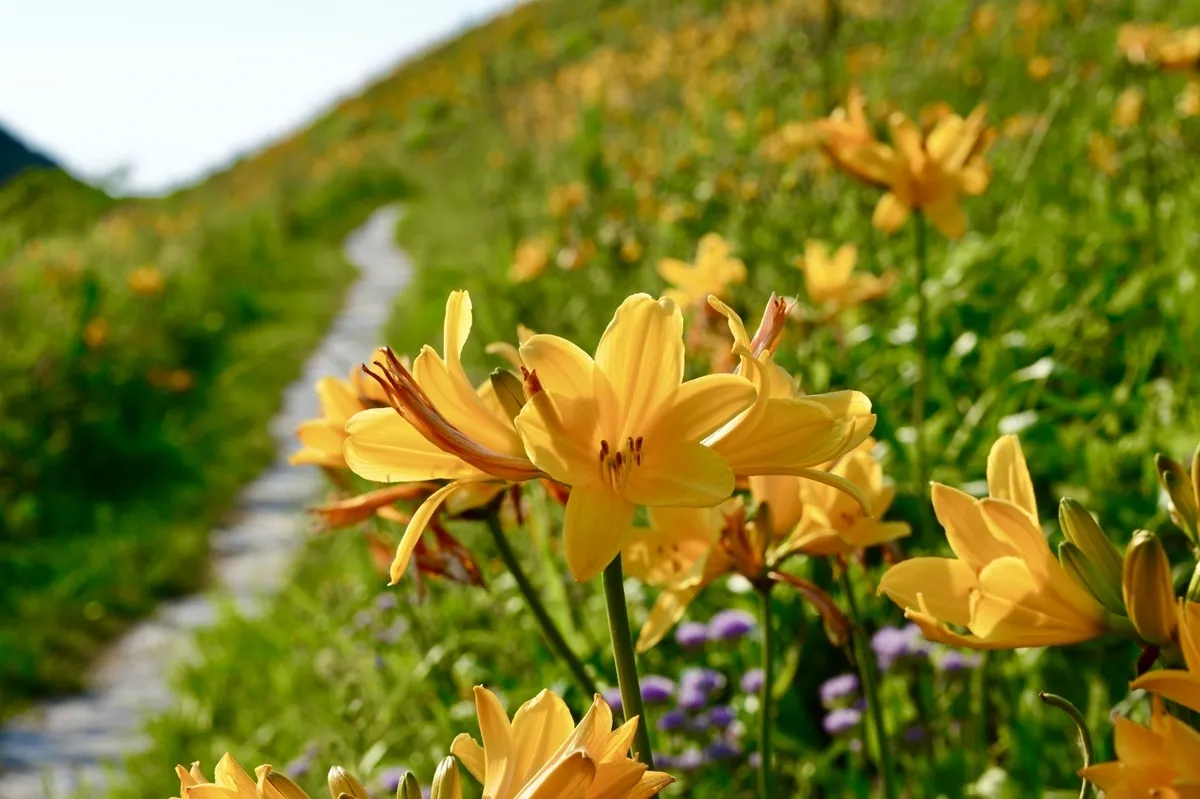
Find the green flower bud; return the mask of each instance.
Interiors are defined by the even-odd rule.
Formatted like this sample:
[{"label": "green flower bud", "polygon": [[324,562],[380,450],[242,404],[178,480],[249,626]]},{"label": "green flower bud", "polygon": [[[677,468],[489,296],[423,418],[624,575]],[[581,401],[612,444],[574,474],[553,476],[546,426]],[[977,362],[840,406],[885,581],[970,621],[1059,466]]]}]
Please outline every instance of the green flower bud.
[{"label": "green flower bud", "polygon": [[1064,541],[1059,546],[1058,554],[1060,563],[1075,582],[1087,591],[1109,611],[1122,616],[1125,612],[1125,608],[1123,603],[1120,580],[1108,580],[1084,554],[1078,546],[1069,541]]},{"label": "green flower bud", "polygon": [[1075,546],[1107,585],[1111,585],[1118,594],[1122,578],[1122,558],[1120,553],[1089,512],[1077,501],[1065,498],[1060,502],[1059,511],[1060,525],[1067,540]]},{"label": "green flower bud", "polygon": [[351,774],[340,766],[333,766],[328,773],[328,785],[331,796],[338,799],[345,793],[356,799],[371,799],[365,787]]},{"label": "green flower bud", "polygon": [[1176,601],[1169,562],[1159,539],[1152,532],[1136,531],[1125,553],[1122,587],[1125,606],[1129,617],[1142,640],[1161,647],[1172,642],[1176,624]]},{"label": "green flower bud", "polygon": [[454,757],[449,756],[441,761],[437,770],[432,784],[431,799],[461,799],[461,778],[457,766],[457,762]]},{"label": "green flower bud", "polygon": [[491,372],[490,379],[491,385],[500,404],[510,419],[516,419],[526,401],[522,381],[509,371],[497,368]]},{"label": "green flower bud", "polygon": [[422,799],[422,794],[420,785],[418,781],[412,773],[406,773],[400,783],[397,790],[396,799]]}]

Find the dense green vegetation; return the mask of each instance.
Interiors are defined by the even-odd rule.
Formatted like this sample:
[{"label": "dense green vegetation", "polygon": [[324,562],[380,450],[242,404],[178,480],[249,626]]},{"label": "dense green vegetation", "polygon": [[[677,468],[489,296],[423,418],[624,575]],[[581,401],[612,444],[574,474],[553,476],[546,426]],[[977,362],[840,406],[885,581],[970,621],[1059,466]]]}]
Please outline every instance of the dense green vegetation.
[{"label": "dense green vegetation", "polygon": [[[745,262],[749,279],[729,288],[729,300],[753,322],[771,290],[800,300],[777,358],[812,392],[853,386],[873,398],[887,471],[901,489],[893,513],[919,528],[901,547],[907,554],[945,551],[940,530],[922,526],[910,415],[916,373],[916,222],[889,237],[870,225],[877,192],[834,170],[802,127],[841,104],[851,83],[861,86],[876,128],[897,108],[927,126],[948,108],[964,114],[983,102],[999,135],[989,154],[993,175],[986,194],[967,201],[968,234],[957,242],[928,231],[929,411],[925,427],[932,479],[978,489],[990,445],[1003,432],[1019,432],[1033,473],[1042,522],[1056,545],[1056,500],[1070,495],[1091,510],[1120,548],[1135,528],[1158,529],[1174,551],[1186,548],[1159,502],[1152,455],[1188,452],[1200,434],[1194,229],[1200,204],[1193,175],[1200,122],[1177,96],[1187,92],[1183,77],[1131,67],[1114,47],[1118,28],[1133,12],[1120,2],[868,3],[766,2],[546,1],[525,6],[407,65],[290,140],[165,205],[201,221],[173,248],[143,219],[134,227],[138,250],[80,258],[106,287],[122,287],[132,268],[149,261],[199,284],[166,334],[161,314],[122,330],[138,314],[105,312],[113,323],[106,355],[86,346],[85,327],[111,295],[74,276],[65,302],[44,258],[66,259],[79,237],[29,246],[2,279],[38,286],[40,300],[7,315],[0,282],[0,330],[22,332],[30,343],[0,357],[2,436],[23,476],[0,491],[11,532],[2,540],[54,586],[64,583],[27,553],[71,551],[52,537],[68,527],[80,547],[105,530],[145,529],[141,544],[172,589],[196,574],[203,526],[247,473],[246,440],[227,431],[253,431],[328,312],[326,291],[346,278],[332,251],[349,207],[394,193],[385,177],[403,172],[416,186],[397,237],[419,268],[397,311],[387,344],[402,352],[439,344],[446,293],[464,287],[474,296],[475,325],[464,359],[479,379],[498,363],[483,345],[514,340],[518,323],[593,346],[623,296],[666,287],[655,268],[662,256],[690,260],[702,234],[720,232]],[[288,762],[316,796],[323,764],[339,762],[377,778],[391,764],[414,766],[426,779],[456,733],[475,730],[468,689],[483,681],[515,705],[545,687],[562,688],[577,711],[583,702],[551,657],[477,523],[454,526],[484,565],[487,590],[431,581],[423,603],[408,582],[387,594],[356,533],[314,539],[265,619],[225,618],[178,677],[181,708],[153,722],[154,749],[132,761],[121,796],[165,795],[174,788],[170,766],[233,751],[244,764]],[[1138,649],[1105,641],[1062,649],[992,653],[968,674],[941,668],[941,650],[890,671],[883,687],[896,750],[910,795],[1030,795],[1077,788],[1078,757],[1066,719],[1036,702],[1037,690],[1054,690],[1084,708],[1102,759],[1111,755],[1110,709],[1124,699]],[[849,666],[803,603],[787,601],[779,627],[786,632],[778,730],[788,787],[801,796],[867,795],[864,760],[848,739],[823,732],[816,686]],[[611,685],[599,586],[568,583],[557,547],[555,506],[534,492],[521,556],[586,662]],[[897,276],[887,295],[827,320],[806,296],[795,261],[810,238],[859,246],[859,270]],[[730,682],[724,697],[749,724],[755,707],[736,687],[757,653],[751,641],[688,652],[669,640],[644,658],[643,670],[675,676],[688,665],[719,668]],[[154,523],[102,522],[44,488],[49,473],[70,475],[53,489],[91,500],[124,488],[136,493],[115,508],[205,511],[185,536]],[[741,758],[685,776],[683,796],[753,796],[751,771]],[[180,396],[134,383],[160,360],[197,376]],[[309,297],[276,305],[279,264],[312,271]],[[509,273],[519,246],[540,240],[548,263],[531,281],[514,283]],[[117,456],[170,482],[96,486]],[[252,388],[219,379],[257,355],[280,372]],[[702,621],[722,607],[752,607],[735,586],[710,592],[689,614]],[[859,585],[871,630],[902,623],[899,610]],[[74,338],[50,342],[28,334],[52,311]],[[1138,3],[1138,18],[1184,23],[1173,3]],[[1115,110],[1125,89],[1141,90],[1144,103],[1132,123]],[[87,246],[110,247],[123,216],[97,226]],[[812,558],[802,573],[832,590],[828,565]],[[49,386],[31,383],[35,363],[50,363]],[[652,593],[634,595],[635,624],[643,620]],[[224,320],[218,334],[205,326],[213,302]],[[45,663],[45,647],[28,647],[31,664]],[[71,436],[53,437],[59,420],[71,420]],[[127,309],[142,301],[114,288]],[[664,753],[688,745],[660,737]],[[157,421],[139,435],[134,418]]]}]

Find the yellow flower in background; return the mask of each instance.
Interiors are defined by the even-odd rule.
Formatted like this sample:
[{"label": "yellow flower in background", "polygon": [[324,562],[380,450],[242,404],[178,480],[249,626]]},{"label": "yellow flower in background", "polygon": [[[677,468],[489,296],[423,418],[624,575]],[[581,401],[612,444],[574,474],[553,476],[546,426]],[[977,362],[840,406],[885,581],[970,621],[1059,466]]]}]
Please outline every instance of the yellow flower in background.
[{"label": "yellow flower in background", "polygon": [[548,203],[548,210],[551,216],[558,218],[562,217],[583,206],[587,199],[587,188],[582,182],[574,181],[557,187],[551,191]]},{"label": "yellow flower in background", "polygon": [[82,337],[85,344],[89,349],[98,349],[106,343],[109,333],[109,326],[107,320],[102,317],[94,317],[87,322],[83,330]]},{"label": "yellow flower in background", "polygon": [[[798,490],[801,516],[781,548],[788,554],[796,552],[818,556],[846,556],[859,550],[889,542],[909,535],[912,529],[906,522],[883,522],[882,517],[890,507],[895,495],[895,486],[885,480],[882,466],[869,450],[875,443],[869,439],[859,448],[839,460],[829,470],[856,486],[868,500],[873,515],[867,515],[857,500],[832,486],[793,478],[762,477],[750,479],[753,492],[757,481],[783,481],[782,491],[761,487],[754,493],[764,496]],[[789,479],[797,483],[793,488],[786,484]],[[778,500],[771,505],[773,511],[780,504]]]},{"label": "yellow flower in background", "polygon": [[1120,164],[1117,152],[1117,145],[1114,140],[1096,131],[1089,131],[1087,156],[1091,164],[1106,176],[1111,177],[1117,174]]},{"label": "yellow flower in background", "polygon": [[476,388],[471,384],[461,363],[461,354],[472,325],[472,305],[467,291],[456,291],[448,297],[444,333],[444,357],[426,345],[410,370],[389,349],[370,372],[387,391],[389,407],[362,410],[347,421],[344,453],[348,466],[361,477],[378,482],[451,481],[430,495],[414,513],[399,544],[392,568],[392,582],[397,582],[404,573],[423,531],[441,504],[457,492],[489,483],[494,490],[506,483],[538,478],[543,475],[529,460],[512,420],[523,399],[508,389],[503,400],[491,380]]},{"label": "yellow flower in background", "polygon": [[640,720],[636,716],[614,730],[612,711],[598,694],[577,727],[564,701],[548,690],[522,705],[511,721],[496,696],[482,686],[475,688],[475,704],[483,745],[467,734],[460,734],[451,745],[451,752],[483,786],[483,799],[650,799],[675,781],[665,773],[653,771],[628,755]]},{"label": "yellow flower in background", "polygon": [[533,464],[554,479],[572,487],[563,525],[566,560],[575,579],[582,582],[598,575],[619,551],[631,526],[636,506],[713,506],[732,494],[735,473],[719,454],[701,442],[754,401],[755,388],[739,375],[709,375],[684,382],[683,317],[675,302],[638,293],[623,301],[599,342],[594,359],[571,342],[553,335],[533,335],[519,349],[525,368],[528,400],[515,421]]},{"label": "yellow flower in background", "polygon": [[835,109],[827,118],[819,120],[814,124],[819,133],[826,152],[832,161],[845,171],[865,182],[871,182],[873,171],[863,171],[858,161],[852,156],[862,148],[878,144],[866,113],[866,100],[857,86],[852,85],[849,90],[846,104]]},{"label": "yellow flower in background", "polygon": [[518,283],[530,281],[537,277],[544,271],[550,260],[550,245],[545,238],[540,236],[523,240],[519,243],[515,253],[513,262],[509,270],[509,278],[511,282]]},{"label": "yellow flower in background", "polygon": [[831,157],[843,170],[863,181],[887,190],[877,204],[872,221],[876,228],[891,234],[901,228],[914,210],[922,211],[944,235],[955,240],[964,234],[966,221],[960,202],[962,196],[977,196],[984,192],[990,180],[990,171],[985,156],[993,137],[985,122],[985,110],[981,105],[966,118],[955,115],[944,116],[924,137],[915,124],[899,111],[889,117],[892,147],[862,136],[828,135],[825,146]]},{"label": "yellow flower in background", "polygon": [[307,795],[289,779],[273,770],[270,765],[262,765],[255,770],[256,778],[251,778],[227,752],[217,764],[214,775],[216,780],[210,782],[203,773],[198,762],[193,763],[189,771],[178,765],[175,770],[180,781],[180,799],[308,799]]},{"label": "yellow flower in background", "polygon": [[1036,55],[1029,60],[1027,64],[1027,70],[1029,77],[1036,81],[1042,81],[1049,77],[1053,71],[1053,61],[1048,57],[1044,55]]},{"label": "yellow flower in background", "polygon": [[[917,557],[893,566],[882,577],[878,590],[905,609],[905,616],[915,622],[930,641],[979,649],[994,649],[1073,644],[1095,638],[1110,630],[1110,613],[1086,590],[1077,584],[1053,556],[1039,524],[1031,480],[1016,436],[1003,436],[993,446],[987,463],[989,497],[979,501],[959,490],[935,483],[932,490],[933,506],[956,558]],[[968,629],[969,636],[952,631],[946,623]]]},{"label": "yellow flower in background", "polygon": [[830,316],[850,307],[883,296],[894,282],[894,274],[890,273],[880,277],[864,272],[854,272],[858,254],[857,247],[852,244],[844,244],[831,255],[828,245],[821,241],[809,240],[806,244],[805,255],[795,264],[803,269],[808,299],[816,306],[823,307]]},{"label": "yellow flower in background", "polygon": [[1200,81],[1192,80],[1187,83],[1184,89],[1176,99],[1175,106],[1176,114],[1184,119],[1200,115]]},{"label": "yellow flower in background", "polygon": [[1195,71],[1200,64],[1200,26],[1176,29],[1164,24],[1149,24],[1127,23],[1118,30],[1117,49],[1133,64],[1159,67],[1166,70]]},{"label": "yellow flower in background", "polygon": [[155,266],[146,266],[133,270],[128,277],[128,284],[133,293],[142,296],[154,296],[161,293],[165,284],[162,274]]},{"label": "yellow flower in background", "polygon": [[1193,710],[1200,711],[1200,603],[1180,601],[1176,606],[1176,626],[1179,649],[1183,657],[1185,669],[1164,669],[1147,672],[1131,683],[1131,688],[1145,690]]},{"label": "yellow flower in background", "polygon": [[1109,799],[1133,799],[1143,797],[1162,797],[1166,799],[1189,799],[1200,795],[1200,733],[1184,722],[1168,714],[1160,701],[1154,700],[1149,728],[1118,715],[1114,721],[1114,744],[1117,760],[1093,765],[1080,770],[1079,776],[1093,783]]},{"label": "yellow flower in background", "polygon": [[671,285],[664,295],[685,308],[700,304],[711,294],[724,297],[730,285],[743,283],[746,278],[746,268],[741,260],[732,256],[730,246],[719,234],[709,233],[702,237],[699,243],[694,264],[670,258],[661,259],[657,268],[659,275]]},{"label": "yellow flower in background", "polygon": [[994,3],[988,2],[977,7],[972,14],[972,27],[976,35],[983,37],[990,35],[995,28],[998,18],[998,13]]},{"label": "yellow flower in background", "polygon": [[1140,87],[1129,87],[1122,91],[1118,96],[1114,104],[1113,115],[1113,124],[1119,129],[1125,130],[1135,126],[1140,120],[1144,104],[1144,93]]}]

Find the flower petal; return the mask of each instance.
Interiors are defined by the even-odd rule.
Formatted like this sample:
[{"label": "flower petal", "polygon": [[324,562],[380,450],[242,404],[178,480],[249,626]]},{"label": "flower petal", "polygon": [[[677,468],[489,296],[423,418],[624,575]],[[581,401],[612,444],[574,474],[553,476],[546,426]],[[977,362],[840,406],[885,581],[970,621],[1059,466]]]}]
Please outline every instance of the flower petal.
[{"label": "flower petal", "polygon": [[636,644],[637,653],[643,653],[656,646],[683,616],[687,608],[703,588],[701,580],[694,580],[685,588],[667,590],[660,593],[648,617],[639,634]]},{"label": "flower petal", "polygon": [[622,549],[623,564],[626,574],[650,585],[661,586],[672,584],[688,576],[716,545],[725,518],[718,508],[689,508],[659,507],[649,509],[651,527],[633,527]]},{"label": "flower petal", "polygon": [[1183,670],[1158,670],[1146,673],[1129,684],[1134,689],[1143,689],[1160,696],[1167,700],[1176,702],[1196,711],[1200,711],[1200,676]]},{"label": "flower petal", "polygon": [[1039,517],[1031,477],[1017,435],[1004,435],[992,445],[987,462],[987,479],[989,496],[1006,500],[1026,511],[1036,521]]},{"label": "flower petal", "polygon": [[512,775],[515,755],[511,724],[505,711],[495,694],[482,686],[475,686],[474,693],[476,709],[481,735],[485,761],[485,778],[483,782],[483,791],[485,796],[499,797],[508,795],[512,785]]},{"label": "flower petal", "polygon": [[454,740],[451,745],[450,751],[466,768],[477,781],[482,783],[486,776],[485,755],[483,747],[469,734],[461,733]]},{"label": "flower petal", "polygon": [[403,576],[424,530],[444,500],[457,490],[469,485],[473,485],[476,481],[456,481],[443,486],[426,498],[413,514],[398,546],[390,571],[390,584],[395,585]]},{"label": "flower petal", "polygon": [[872,218],[872,223],[878,230],[891,234],[899,230],[906,222],[911,212],[910,207],[904,203],[893,192],[887,192],[881,197],[876,206]]},{"label": "flower petal", "polygon": [[947,558],[917,557],[902,562],[890,568],[881,578],[877,591],[905,609],[917,609],[942,621],[965,627],[970,621],[969,598],[977,583],[975,573],[962,561]]},{"label": "flower petal", "polygon": [[701,441],[750,405],[756,396],[755,386],[743,377],[732,374],[712,374],[684,382],[676,391],[673,404],[663,406],[659,416],[651,426],[643,428],[645,438],[659,440]]},{"label": "flower petal", "polygon": [[365,479],[380,482],[412,482],[430,479],[457,479],[481,476],[482,472],[458,458],[437,448],[407,422],[392,408],[379,408],[362,411],[351,418],[346,427],[347,438],[344,447],[346,462],[354,472]]},{"label": "flower petal", "polygon": [[323,416],[332,421],[343,423],[363,408],[353,387],[347,381],[337,378],[326,377],[319,379],[316,385],[316,392]]},{"label": "flower petal", "polygon": [[512,722],[512,734],[514,745],[513,786],[521,785],[527,782],[545,765],[572,733],[575,723],[569,709],[560,697],[547,690],[543,690],[533,699],[525,703],[516,713]]},{"label": "flower petal", "polygon": [[588,485],[577,485],[572,488],[566,507],[563,528],[565,556],[570,570],[576,581],[583,582],[594,578],[618,555],[631,527],[636,507],[634,503],[618,494],[606,483],[595,483]]},{"label": "flower petal", "polygon": [[521,345],[519,352],[521,360],[526,367],[536,373],[541,384],[545,389],[555,395],[575,397],[586,395],[591,390],[595,365],[591,357],[575,344],[561,337],[545,334],[535,334]]},{"label": "flower petal", "polygon": [[734,473],[723,457],[711,448],[692,441],[660,443],[647,438],[641,464],[633,467],[624,490],[624,496],[633,503],[648,506],[679,506],[702,507],[716,505],[731,495],[734,488]]}]

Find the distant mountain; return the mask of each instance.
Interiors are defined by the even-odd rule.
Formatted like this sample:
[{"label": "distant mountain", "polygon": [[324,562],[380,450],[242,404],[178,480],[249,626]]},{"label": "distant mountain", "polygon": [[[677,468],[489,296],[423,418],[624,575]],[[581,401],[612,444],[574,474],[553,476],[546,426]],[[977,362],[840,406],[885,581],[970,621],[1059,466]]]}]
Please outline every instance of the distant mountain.
[{"label": "distant mountain", "polygon": [[53,168],[57,166],[51,159],[39,152],[32,150],[0,125],[0,185],[4,184],[20,172],[29,167],[40,167]]}]

